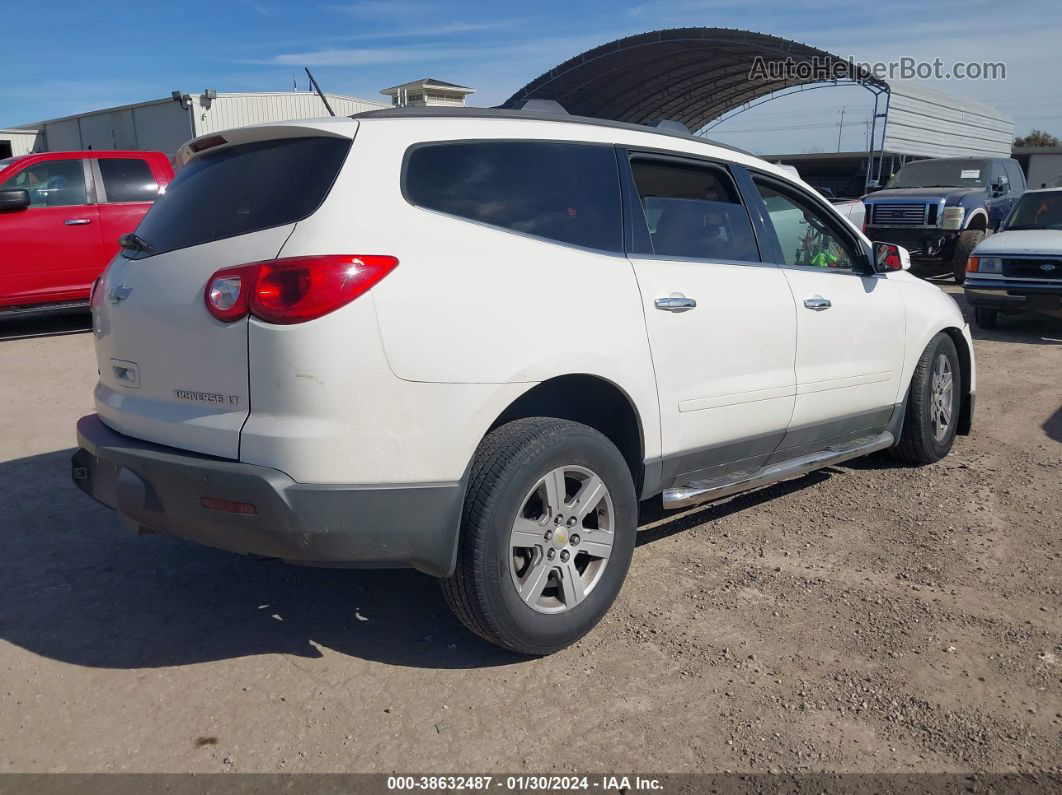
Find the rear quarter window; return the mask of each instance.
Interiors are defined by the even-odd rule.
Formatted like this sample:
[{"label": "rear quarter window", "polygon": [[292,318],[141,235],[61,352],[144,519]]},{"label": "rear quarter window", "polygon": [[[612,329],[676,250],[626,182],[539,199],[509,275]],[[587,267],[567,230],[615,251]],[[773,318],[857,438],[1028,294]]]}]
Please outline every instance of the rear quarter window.
[{"label": "rear quarter window", "polygon": [[407,200],[417,206],[570,245],[613,251],[622,251],[622,219],[619,180],[614,149],[610,146],[557,142],[507,141],[429,143],[412,148],[407,156],[404,185]]},{"label": "rear quarter window", "polygon": [[[237,145],[198,157],[188,164],[168,186],[138,227],[137,234],[151,246],[148,256],[300,221],[312,214],[322,204],[342,166],[352,143],[350,139],[327,137],[303,137],[262,141]],[[145,256],[126,252],[126,256]]]}]

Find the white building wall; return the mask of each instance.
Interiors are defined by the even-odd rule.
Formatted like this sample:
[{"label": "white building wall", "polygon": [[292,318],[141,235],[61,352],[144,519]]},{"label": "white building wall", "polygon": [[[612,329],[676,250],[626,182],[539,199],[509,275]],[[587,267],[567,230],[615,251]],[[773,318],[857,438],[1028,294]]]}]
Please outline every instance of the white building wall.
[{"label": "white building wall", "polygon": [[191,112],[171,100],[164,100],[159,102],[137,106],[132,109],[132,116],[136,133],[137,149],[164,152],[172,157],[183,143],[193,137]]},{"label": "white building wall", "polygon": [[889,81],[891,92],[883,150],[904,154],[929,157],[966,156],[990,156],[1009,157],[1014,134],[1014,121],[994,108],[977,101],[948,94],[917,84],[905,81]]},{"label": "white building wall", "polygon": [[[170,98],[83,114],[29,125],[42,131],[38,150],[47,151],[133,149],[164,152],[172,157],[183,143],[196,136],[232,128],[256,124],[328,116],[319,95],[303,92],[278,92],[274,93],[220,94],[210,102],[198,94],[191,95],[191,108],[185,108]],[[383,103],[327,93],[328,99],[337,115],[346,116],[390,106]],[[31,134],[27,128],[17,130],[26,136]]]},{"label": "white building wall", "polygon": [[0,130],[0,142],[7,143],[11,148],[11,156],[17,156],[28,154],[34,152],[38,141],[38,132],[35,130],[23,130]]},{"label": "white building wall", "polygon": [[[220,94],[205,107],[206,101],[199,95],[192,95],[195,136],[216,132],[231,128],[280,121],[323,117],[329,114],[317,93],[289,92],[278,93]],[[390,105],[339,95],[326,93],[329,102],[337,116],[348,116],[365,111],[385,108]]]}]

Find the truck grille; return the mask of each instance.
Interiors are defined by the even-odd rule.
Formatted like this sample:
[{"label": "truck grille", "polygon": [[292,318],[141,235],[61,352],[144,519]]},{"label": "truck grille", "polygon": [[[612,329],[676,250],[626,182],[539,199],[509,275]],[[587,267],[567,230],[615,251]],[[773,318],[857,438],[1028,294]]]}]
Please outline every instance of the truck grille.
[{"label": "truck grille", "polygon": [[1062,280],[1062,258],[1057,259],[1037,258],[1004,258],[1002,262],[1004,275],[1009,277],[1050,280]]},{"label": "truck grille", "polygon": [[925,225],[927,205],[923,204],[911,204],[907,203],[895,204],[880,203],[872,205],[872,223],[888,225]]}]

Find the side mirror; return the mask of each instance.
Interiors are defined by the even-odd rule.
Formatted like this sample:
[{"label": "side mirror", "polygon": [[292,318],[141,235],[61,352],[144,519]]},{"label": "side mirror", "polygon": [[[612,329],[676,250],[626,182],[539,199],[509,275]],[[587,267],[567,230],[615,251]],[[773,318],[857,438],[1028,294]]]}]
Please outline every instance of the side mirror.
[{"label": "side mirror", "polygon": [[0,211],[14,211],[23,210],[29,207],[31,203],[30,196],[27,190],[23,189],[6,189],[0,191]]},{"label": "side mirror", "polygon": [[1005,176],[998,176],[992,185],[992,193],[996,196],[1004,195],[1008,191],[1009,183]]},{"label": "side mirror", "polygon": [[910,270],[911,266],[910,252],[905,248],[891,243],[873,242],[874,254],[874,273],[884,273],[892,271],[903,271]]}]

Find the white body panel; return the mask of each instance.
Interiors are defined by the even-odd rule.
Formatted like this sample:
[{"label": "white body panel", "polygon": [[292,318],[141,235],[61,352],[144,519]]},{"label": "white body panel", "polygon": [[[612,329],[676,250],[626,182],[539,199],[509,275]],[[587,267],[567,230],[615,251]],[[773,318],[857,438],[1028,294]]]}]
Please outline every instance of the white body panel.
[{"label": "white body panel", "polygon": [[[752,167],[811,190],[762,160],[695,140],[622,128],[529,119],[471,118],[320,119],[224,132],[229,143],[320,134],[356,139],[324,205],[297,223],[134,262],[118,259],[107,272],[106,289],[125,282],[134,288],[128,301],[101,308],[97,346],[102,374],[113,357],[139,363],[143,382],[138,395],[103,376],[97,392],[97,407],[107,424],[132,436],[279,469],[298,482],[320,484],[406,484],[459,482],[483,435],[514,400],[543,381],[575,373],[594,376],[618,387],[638,415],[647,462],[901,403],[918,357],[935,332],[965,327],[956,304],[938,289],[903,272],[864,278],[806,269],[631,257],[559,244],[414,207],[401,194],[401,168],[408,148],[424,141],[503,139],[568,140],[670,149]],[[251,319],[224,326],[208,316],[201,299],[207,279],[219,268],[266,258],[340,253],[393,255],[401,263],[368,293],[322,318],[289,326]],[[169,399],[176,388],[248,396],[241,406],[221,407]],[[653,301],[675,292],[697,299],[696,310],[676,314],[655,309]],[[831,312],[809,312],[801,300],[818,293],[834,300]],[[196,156],[186,145],[177,155],[180,162]]]}]

